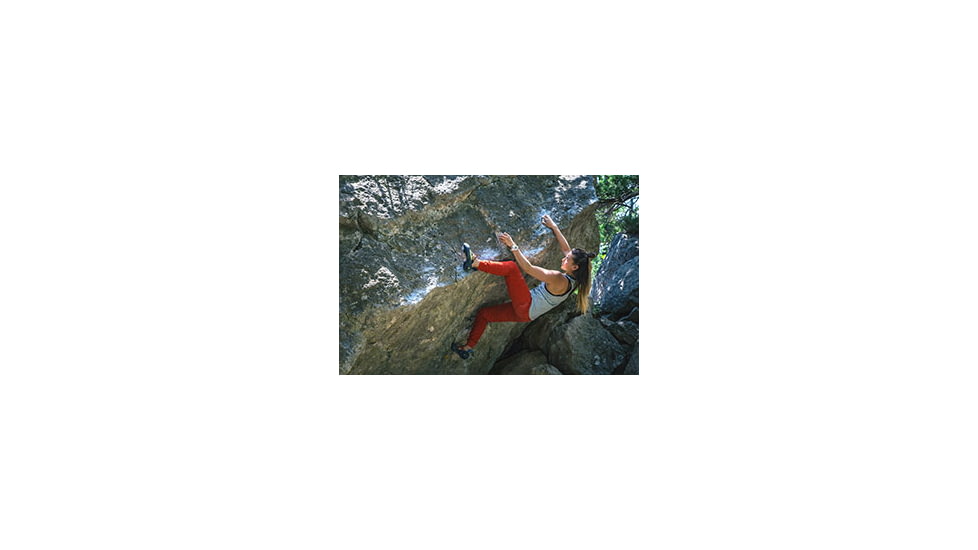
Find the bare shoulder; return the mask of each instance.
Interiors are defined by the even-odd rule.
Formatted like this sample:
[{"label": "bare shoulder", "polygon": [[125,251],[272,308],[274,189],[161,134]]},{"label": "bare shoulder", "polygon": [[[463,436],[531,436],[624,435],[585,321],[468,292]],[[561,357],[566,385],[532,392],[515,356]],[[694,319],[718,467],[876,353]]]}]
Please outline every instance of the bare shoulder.
[{"label": "bare shoulder", "polygon": [[547,288],[554,294],[561,294],[567,291],[569,283],[562,271],[543,269],[541,280],[547,284]]}]

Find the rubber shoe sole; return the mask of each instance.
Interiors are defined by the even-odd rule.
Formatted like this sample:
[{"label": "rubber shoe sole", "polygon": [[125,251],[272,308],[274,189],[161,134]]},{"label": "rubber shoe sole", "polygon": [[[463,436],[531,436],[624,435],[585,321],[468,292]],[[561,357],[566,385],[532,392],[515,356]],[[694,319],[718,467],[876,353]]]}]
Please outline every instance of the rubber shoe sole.
[{"label": "rubber shoe sole", "polygon": [[465,257],[465,261],[463,262],[462,267],[464,271],[477,271],[477,269],[472,266],[474,258],[471,252],[471,249],[468,243],[463,243],[462,251]]},{"label": "rubber shoe sole", "polygon": [[475,350],[464,350],[459,346],[453,342],[450,348],[463,359],[470,359]]}]

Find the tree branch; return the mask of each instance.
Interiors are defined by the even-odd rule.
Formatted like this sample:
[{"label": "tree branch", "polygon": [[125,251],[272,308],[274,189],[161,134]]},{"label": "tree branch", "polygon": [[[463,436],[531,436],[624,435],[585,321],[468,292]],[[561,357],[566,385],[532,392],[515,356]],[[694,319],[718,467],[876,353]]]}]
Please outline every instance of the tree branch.
[{"label": "tree branch", "polygon": [[604,208],[603,212],[607,214],[620,207],[626,206],[626,202],[634,198],[638,197],[639,193],[637,192],[632,192],[625,195],[612,199],[605,199],[597,202],[603,206],[608,205]]}]

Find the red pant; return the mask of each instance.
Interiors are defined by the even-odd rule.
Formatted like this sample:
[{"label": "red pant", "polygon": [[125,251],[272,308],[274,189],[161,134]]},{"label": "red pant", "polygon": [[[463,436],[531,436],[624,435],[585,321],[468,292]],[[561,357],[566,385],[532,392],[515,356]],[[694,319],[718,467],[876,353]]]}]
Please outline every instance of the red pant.
[{"label": "red pant", "polygon": [[480,261],[477,269],[484,272],[505,277],[508,292],[512,301],[500,305],[483,307],[478,312],[467,343],[467,347],[473,347],[477,344],[489,322],[530,322],[529,311],[531,300],[531,295],[522,273],[516,262],[510,261],[497,262],[491,261]]}]

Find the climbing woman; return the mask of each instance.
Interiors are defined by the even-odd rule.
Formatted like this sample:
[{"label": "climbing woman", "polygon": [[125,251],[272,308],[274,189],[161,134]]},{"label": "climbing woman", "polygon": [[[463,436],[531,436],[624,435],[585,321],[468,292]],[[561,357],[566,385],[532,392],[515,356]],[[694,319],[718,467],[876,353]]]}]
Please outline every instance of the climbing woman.
[{"label": "climbing woman", "polygon": [[[542,223],[552,231],[564,255],[559,271],[544,269],[530,263],[507,232],[501,234],[498,239],[513,252],[516,261],[492,261],[480,260],[473,255],[468,244],[463,244],[463,251],[466,259],[462,268],[468,271],[480,271],[504,277],[511,301],[503,304],[483,307],[478,312],[467,342],[462,347],[453,342],[451,347],[462,359],[469,359],[489,322],[529,322],[557,306],[569,297],[573,291],[577,289],[577,308],[582,313],[586,313],[591,282],[591,261],[596,255],[577,248],[571,249],[558,227],[549,216],[543,216]],[[541,283],[531,291],[526,284],[520,268]]]}]

